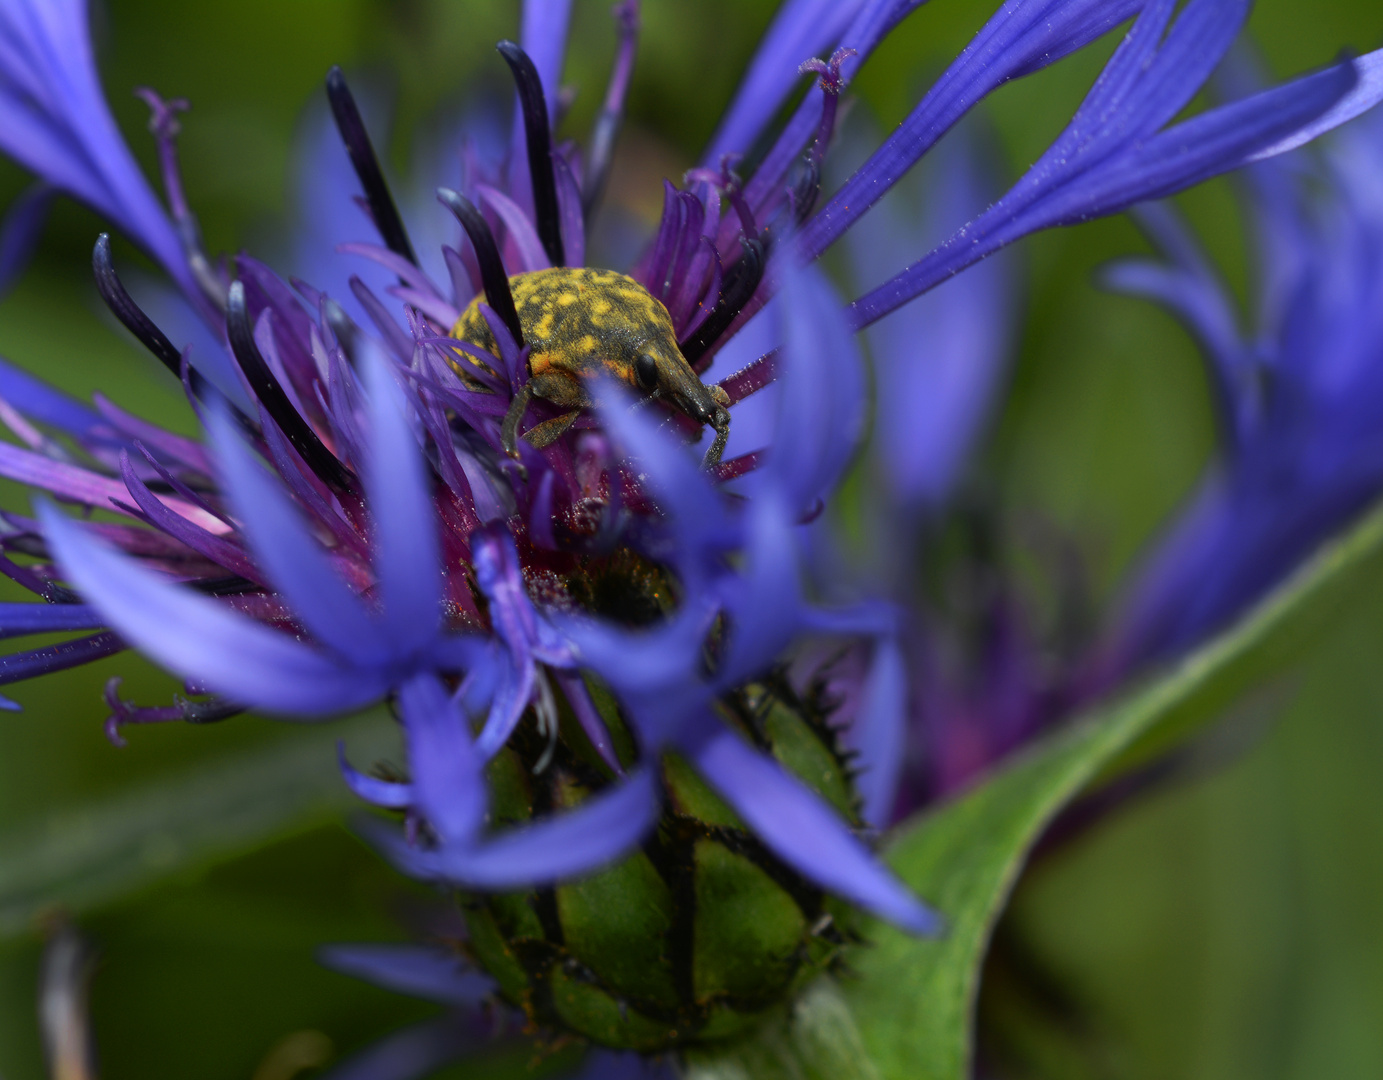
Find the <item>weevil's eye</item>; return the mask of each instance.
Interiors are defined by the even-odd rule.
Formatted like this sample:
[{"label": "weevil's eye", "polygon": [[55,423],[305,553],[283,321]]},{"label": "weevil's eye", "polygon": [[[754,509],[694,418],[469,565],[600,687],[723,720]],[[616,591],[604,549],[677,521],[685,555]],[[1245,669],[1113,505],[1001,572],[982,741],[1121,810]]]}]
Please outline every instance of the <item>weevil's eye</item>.
[{"label": "weevil's eye", "polygon": [[638,385],[646,391],[652,391],[656,387],[658,379],[658,372],[657,363],[654,357],[648,354],[639,354],[634,361],[634,372]]}]

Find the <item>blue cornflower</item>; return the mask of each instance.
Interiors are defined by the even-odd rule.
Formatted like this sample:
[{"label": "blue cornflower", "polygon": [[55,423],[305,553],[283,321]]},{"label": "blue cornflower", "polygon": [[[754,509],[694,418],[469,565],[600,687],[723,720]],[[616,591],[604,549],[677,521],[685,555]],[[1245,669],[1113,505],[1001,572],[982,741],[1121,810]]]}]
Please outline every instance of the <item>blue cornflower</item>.
[{"label": "blue cornflower", "polygon": [[[569,2],[526,4],[521,45],[499,46],[519,89],[512,148],[500,162],[473,157],[440,195],[450,242],[423,259],[395,203],[341,72],[328,76],[330,107],[380,242],[343,242],[338,251],[379,264],[397,281],[380,291],[351,276],[351,311],[313,282],[288,282],[247,254],[218,265],[206,256],[177,172],[175,104],[148,93],[171,219],[138,174],[99,94],[82,4],[0,0],[0,146],[48,185],[96,207],[161,265],[219,345],[179,350],[124,291],[103,236],[93,255],[98,285],[112,311],[183,383],[208,432],[208,447],[161,431],[98,400],[93,410],[8,367],[0,367],[6,421],[24,446],[0,445],[0,475],[125,520],[78,525],[43,500],[36,521],[7,514],[6,549],[42,553],[33,567],[0,557],[0,570],[50,603],[6,607],[0,633],[97,629],[66,646],[4,657],[0,681],[10,682],[136,646],[212,699],[146,711],[115,700],[112,734],[123,724],[225,715],[246,706],[307,720],[391,699],[407,739],[408,775],[400,780],[342,769],[361,797],[404,814],[405,829],[370,828],[381,849],[406,872],[471,892],[553,885],[601,868],[638,866],[669,819],[709,830],[686,849],[731,831],[758,873],[777,873],[810,926],[802,953],[835,931],[821,889],[920,933],[939,920],[884,869],[858,835],[864,822],[886,822],[898,771],[903,675],[896,612],[879,605],[824,609],[806,596],[807,528],[838,481],[862,434],[864,377],[852,334],[1026,233],[1108,213],[1295,146],[1383,97],[1377,53],[1165,128],[1211,73],[1248,13],[1244,0],[1192,0],[1172,25],[1174,0],[1009,0],[895,134],[816,212],[840,95],[881,39],[921,1],[787,2],[699,169],[668,190],[660,228],[627,276],[581,274],[587,221],[604,180],[635,54],[638,4],[619,4],[620,52],[588,156],[552,138]],[[933,252],[846,307],[811,264],[987,92],[1079,49],[1137,14],[1137,19],[1069,128],[1011,191]],[[775,674],[787,649],[809,634],[867,640],[873,660],[845,738],[859,756],[861,818],[840,791],[814,790],[783,767],[764,716],[803,722],[815,747],[844,767],[824,713]],[[655,1047],[695,1037],[728,991],[680,986],[668,1021],[649,990],[650,1036],[623,1013],[606,1036],[597,1000],[578,1031],[621,1045]],[[775,382],[776,411],[760,445],[721,461],[729,408]],[[754,171],[742,180],[731,166],[763,133],[802,71],[819,78]],[[698,381],[752,318],[767,349],[755,362],[707,387]],[[496,779],[513,755],[552,788],[510,813]],[[401,986],[437,974],[434,956],[354,962]],[[547,1021],[523,975],[491,968],[509,998]],[[21,205],[7,251],[23,253],[42,194]],[[718,434],[701,468],[680,444],[706,424]],[[601,983],[601,956],[589,957],[574,997]],[[577,323],[561,322],[582,289],[594,290]]]},{"label": "blue cornflower", "polygon": [[1220,449],[1188,502],[1141,561],[1123,602],[1106,661],[1116,672],[1184,651],[1240,614],[1383,491],[1383,426],[1377,417],[1383,386],[1383,131],[1375,113],[1338,133],[1318,158],[1301,155],[1257,165],[1244,175],[1260,271],[1252,323],[1242,317],[1231,293],[1172,206],[1145,207],[1137,217],[1166,260],[1130,259],[1110,267],[1106,280],[1114,288],[1161,302],[1185,324],[1203,350],[1219,423]]}]

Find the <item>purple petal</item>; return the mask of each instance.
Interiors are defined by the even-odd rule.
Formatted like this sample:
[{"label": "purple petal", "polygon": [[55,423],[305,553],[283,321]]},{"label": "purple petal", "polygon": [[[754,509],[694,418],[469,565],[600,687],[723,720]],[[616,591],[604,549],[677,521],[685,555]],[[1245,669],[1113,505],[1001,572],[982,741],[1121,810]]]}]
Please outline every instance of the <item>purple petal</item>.
[{"label": "purple petal", "polygon": [[305,628],[319,641],[357,663],[378,665],[395,654],[394,643],[381,631],[362,603],[331,566],[326,554],[283,492],[252,459],[234,422],[222,410],[212,410],[208,423],[226,491],[257,562]]},{"label": "purple petal", "polygon": [[105,632],[84,638],[69,640],[53,646],[0,656],[0,685],[27,680],[41,675],[85,665],[122,651],[128,646],[113,633]]},{"label": "purple petal", "polygon": [[441,622],[442,579],[436,520],[420,447],[409,423],[404,396],[388,362],[376,357],[367,365],[366,376],[370,402],[371,448],[366,474],[366,489],[374,526],[375,568],[389,633],[399,651],[420,648],[439,633]]},{"label": "purple petal", "polygon": [[779,856],[816,884],[911,932],[926,935],[940,933],[941,918],[915,898],[848,830],[840,818],[821,800],[775,762],[752,749],[742,739],[716,725],[717,730],[687,748],[698,769],[755,832]]},{"label": "purple petal", "polygon": [[0,360],[0,397],[16,407],[32,419],[59,429],[87,442],[99,440],[113,441],[115,433],[97,412],[4,360]]},{"label": "purple petal", "polygon": [[417,945],[362,945],[327,945],[318,950],[317,959],[325,966],[393,991],[445,1004],[478,1005],[495,990],[494,981],[487,975],[467,967],[466,962],[458,955],[439,948]]},{"label": "purple petal", "polygon": [[378,671],[337,663],[281,632],[269,629],[211,599],[160,578],[92,537],[44,501],[36,507],[52,552],[65,577],[126,641],[175,673],[228,698],[270,711],[314,717],[360,707],[382,696],[388,685]]}]

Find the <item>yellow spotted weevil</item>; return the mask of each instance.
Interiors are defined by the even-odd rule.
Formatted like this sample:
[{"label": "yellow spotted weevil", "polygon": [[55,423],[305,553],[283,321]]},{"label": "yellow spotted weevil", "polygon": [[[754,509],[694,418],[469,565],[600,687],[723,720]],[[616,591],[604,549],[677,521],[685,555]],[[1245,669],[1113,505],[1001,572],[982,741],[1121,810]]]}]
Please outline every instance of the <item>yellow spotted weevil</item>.
[{"label": "yellow spotted weevil", "polygon": [[[531,398],[537,397],[569,410],[526,431],[523,438],[539,449],[558,439],[593,401],[588,387],[598,377],[618,380],[652,399],[668,402],[690,418],[712,427],[717,434],[703,461],[707,468],[719,463],[729,432],[728,397],[722,388],[703,384],[681,353],[667,308],[635,280],[611,270],[556,267],[508,277],[508,284],[524,343],[529,346],[529,380],[513,399],[502,424],[502,447],[509,456],[517,457],[518,429]],[[498,355],[496,340],[478,306],[487,297],[483,292],[466,308],[452,330],[452,336]]]}]

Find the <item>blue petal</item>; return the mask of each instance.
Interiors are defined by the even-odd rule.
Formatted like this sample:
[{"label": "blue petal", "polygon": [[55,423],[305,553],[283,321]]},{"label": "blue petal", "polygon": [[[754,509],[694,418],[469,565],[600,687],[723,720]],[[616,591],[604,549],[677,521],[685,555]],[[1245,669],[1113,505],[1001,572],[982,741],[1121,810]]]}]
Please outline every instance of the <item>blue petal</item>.
[{"label": "blue petal", "polygon": [[366,372],[372,429],[371,448],[366,475],[368,503],[374,522],[374,559],[387,627],[399,651],[420,648],[440,631],[442,584],[437,523],[420,448],[409,424],[404,395],[384,357],[371,356]]},{"label": "blue petal", "polygon": [[1142,8],[1145,0],[1007,0],[953,63],[899,128],[804,226],[799,241],[803,258],[814,259],[836,241],[981,99],[1008,80],[1038,70],[1099,38]]},{"label": "blue petal", "polygon": [[196,287],[174,227],[158,202],[115,125],[99,84],[90,40],[86,3],[81,0],[11,0],[0,7],[0,149],[44,180],[94,207],[117,223],[125,233],[147,250],[190,295],[196,295]]},{"label": "blue petal", "polygon": [[780,363],[779,419],[762,482],[777,488],[795,511],[804,512],[833,488],[857,446],[865,422],[864,369],[856,343],[841,314],[839,301],[821,273],[812,267],[785,266],[780,294],[783,352]]},{"label": "blue petal", "polygon": [[[1013,354],[1018,311],[1012,260],[1000,254],[904,306],[872,326],[867,335],[875,371],[874,456],[885,477],[890,501],[901,510],[937,509],[951,493],[990,414]],[[874,285],[879,279],[878,266],[899,266],[987,208],[998,193],[977,133],[964,123],[928,157],[922,182],[899,188],[850,230],[845,239],[861,285]]]},{"label": "blue petal", "polygon": [[338,763],[347,786],[359,797],[375,805],[392,809],[407,809],[413,805],[415,799],[412,784],[389,781],[362,773],[351,766],[347,758],[344,740],[337,743]]},{"label": "blue petal", "polygon": [[1377,50],[1354,60],[1353,65],[1359,79],[1353,88],[1313,122],[1302,127],[1289,136],[1252,154],[1248,160],[1261,161],[1290,151],[1306,144],[1373,108],[1383,97],[1383,50]]},{"label": "blue petal", "polygon": [[83,604],[0,603],[0,638],[7,638],[31,634],[64,631],[98,629],[106,625],[105,620],[90,606]]},{"label": "blue petal", "polygon": [[416,945],[327,945],[317,951],[318,960],[325,966],[393,991],[445,1004],[477,1005],[494,992],[495,984],[489,976],[469,968],[460,956],[438,948]]},{"label": "blue petal", "polygon": [[520,44],[532,60],[541,79],[550,117],[555,125],[561,85],[561,80],[571,9],[571,0],[524,0],[522,16]]},{"label": "blue petal", "polygon": [[847,743],[858,753],[856,786],[863,800],[862,816],[871,826],[881,829],[889,825],[903,771],[905,753],[907,676],[900,648],[895,640],[885,638],[877,642],[859,710],[846,732]]},{"label": "blue petal", "polygon": [[270,479],[252,459],[233,420],[222,409],[213,408],[208,418],[208,425],[227,493],[256,561],[288,603],[296,618],[321,642],[359,664],[381,664],[393,655],[393,643],[382,633],[361,602],[331,566],[321,545],[309,532],[279,485]]},{"label": "blue petal", "polygon": [[265,710],[309,717],[323,716],[362,706],[382,696],[388,685],[377,671],[338,663],[279,631],[269,629],[211,599],[166,581],[96,539],[42,500],[35,506],[45,537],[64,576],[125,640],[169,669],[213,693]]},{"label": "blue petal", "polygon": [[440,880],[464,887],[503,890],[550,884],[600,868],[624,855],[654,827],[660,808],[657,780],[647,767],[636,770],[614,788],[552,818],[501,834],[499,838],[476,846],[460,846],[424,851],[409,847],[395,831],[374,820],[363,824],[367,835],[402,871],[426,880]]},{"label": "blue petal", "polygon": [[942,927],[941,918],[915,898],[848,830],[843,822],[826,804],[773,761],[752,749],[739,737],[721,728],[688,749],[699,771],[773,851],[809,879],[828,890],[915,934],[936,934]]},{"label": "blue petal", "polygon": [[27,267],[36,248],[56,190],[41,182],[30,187],[13,202],[0,225],[0,298],[4,297],[17,281]]},{"label": "blue petal", "polygon": [[[724,154],[749,152],[764,128],[802,78],[799,68],[803,62],[828,51],[864,4],[862,0],[788,0],[780,8],[760,43],[739,87],[702,159],[709,167],[716,168]],[[897,0],[889,0],[886,6],[874,0],[869,7],[894,6]]]},{"label": "blue petal", "polygon": [[849,324],[859,329],[1011,242],[1041,228],[1069,224],[1120,211],[1138,201],[1161,197],[1252,161],[1255,155],[1308,128],[1357,86],[1355,66],[1347,62],[1200,115],[1164,131],[1156,131],[1197,89],[1229,43],[1241,17],[1241,2],[1192,0],[1158,52],[1154,50],[1172,3],[1160,0],[1146,10],[1062,135],[1003,199],[941,246],[850,306]]},{"label": "blue petal", "polygon": [[412,678],[399,690],[399,701],[407,743],[415,807],[428,821],[445,844],[469,844],[481,828],[486,813],[487,791],[484,780],[484,760],[471,741],[466,719],[458,703],[453,700],[436,676],[426,673]]}]

